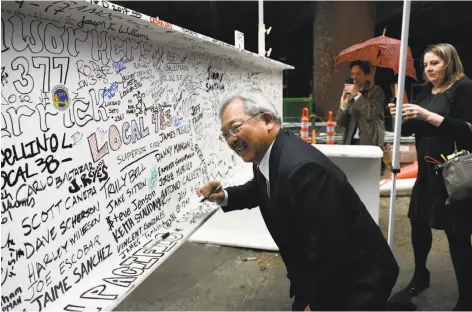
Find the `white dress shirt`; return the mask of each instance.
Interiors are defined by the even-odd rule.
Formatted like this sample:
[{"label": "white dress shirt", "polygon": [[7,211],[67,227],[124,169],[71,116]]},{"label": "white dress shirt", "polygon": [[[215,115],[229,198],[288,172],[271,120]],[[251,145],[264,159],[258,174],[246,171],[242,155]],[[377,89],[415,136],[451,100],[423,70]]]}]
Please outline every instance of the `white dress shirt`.
[{"label": "white dress shirt", "polygon": [[[265,178],[266,179],[268,196],[270,197],[270,192],[269,171],[269,161],[272,148],[275,141],[275,139],[271,144],[266,152],[263,157],[259,166],[258,167],[262,174]],[[223,201],[221,203],[217,203],[221,206],[227,206],[228,204],[228,194],[226,190],[224,190],[225,197]]]}]

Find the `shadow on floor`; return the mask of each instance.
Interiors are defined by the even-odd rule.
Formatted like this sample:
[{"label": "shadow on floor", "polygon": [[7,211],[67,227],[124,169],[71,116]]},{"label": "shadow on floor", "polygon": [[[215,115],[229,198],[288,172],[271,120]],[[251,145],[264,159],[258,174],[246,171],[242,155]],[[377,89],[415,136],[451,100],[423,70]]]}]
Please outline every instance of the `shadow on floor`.
[{"label": "shadow on floor", "polygon": [[[288,291],[289,284],[286,276],[286,270],[277,253],[267,253],[262,251],[191,243],[187,242],[152,274],[115,309],[119,311],[130,310],[148,311],[153,310],[191,310],[195,311],[236,310],[244,311],[291,310],[291,302]],[[448,250],[447,240],[443,232],[434,231],[433,249],[428,260],[428,268],[432,274],[430,288],[413,300],[420,310],[448,311],[452,309],[457,298],[457,287],[454,273]],[[394,252],[400,267],[400,275],[394,290],[395,293],[407,285],[414,269],[410,238],[409,220],[407,214],[409,198],[400,198],[397,202],[397,212],[395,226],[395,245]],[[388,220],[388,199],[381,198],[380,226],[386,236]],[[248,258],[258,258],[255,260],[241,261]]]}]

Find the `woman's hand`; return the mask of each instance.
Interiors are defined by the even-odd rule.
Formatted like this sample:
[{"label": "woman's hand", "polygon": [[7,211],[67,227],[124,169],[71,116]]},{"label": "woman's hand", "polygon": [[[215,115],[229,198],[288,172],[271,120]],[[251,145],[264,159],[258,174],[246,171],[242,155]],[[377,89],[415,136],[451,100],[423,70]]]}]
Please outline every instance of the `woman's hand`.
[{"label": "woman's hand", "polygon": [[390,113],[394,118],[396,114],[396,104],[393,103],[389,103],[388,105],[390,112]]},{"label": "woman's hand", "polygon": [[431,112],[426,109],[425,109],[420,106],[413,104],[403,104],[403,110],[402,115],[405,120],[415,119],[427,121],[431,114]]},{"label": "woman's hand", "polygon": [[[403,104],[402,116],[404,120],[413,120],[411,119],[423,120],[437,127],[444,121],[444,117],[438,114],[432,112],[417,105],[413,104]],[[390,103],[388,105],[391,114],[394,118],[397,112],[396,109],[396,104]]]}]

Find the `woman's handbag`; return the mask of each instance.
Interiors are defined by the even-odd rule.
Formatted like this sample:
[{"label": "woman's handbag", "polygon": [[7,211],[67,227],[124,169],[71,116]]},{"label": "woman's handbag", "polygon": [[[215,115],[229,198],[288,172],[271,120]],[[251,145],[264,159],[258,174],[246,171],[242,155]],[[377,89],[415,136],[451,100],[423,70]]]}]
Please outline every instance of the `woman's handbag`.
[{"label": "woman's handbag", "polygon": [[440,166],[442,169],[442,174],[449,197],[446,201],[446,204],[454,203],[466,200],[472,200],[472,153],[467,153],[460,156],[455,156]]},{"label": "woman's handbag", "polygon": [[[446,205],[466,200],[472,200],[472,153],[465,151],[457,152],[457,146],[456,148],[455,156],[449,159],[444,163],[438,166],[442,169],[442,174],[449,197],[446,201]],[[472,125],[467,122],[467,123],[472,131]]]}]

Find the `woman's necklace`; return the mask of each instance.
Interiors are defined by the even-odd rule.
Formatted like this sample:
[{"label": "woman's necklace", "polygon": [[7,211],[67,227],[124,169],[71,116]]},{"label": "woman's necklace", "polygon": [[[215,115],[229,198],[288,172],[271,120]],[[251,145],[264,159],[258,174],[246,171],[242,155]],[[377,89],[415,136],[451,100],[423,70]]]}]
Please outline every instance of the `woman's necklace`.
[{"label": "woman's necklace", "polygon": [[431,93],[435,95],[438,94],[439,94],[445,91],[451,87],[454,83],[449,83],[449,84],[441,86],[442,87],[436,87],[438,88],[434,87],[432,88]]},{"label": "woman's necklace", "polygon": [[445,88],[443,87],[435,88],[433,87],[431,91],[432,96],[433,95],[438,95],[436,94],[442,93]]}]

